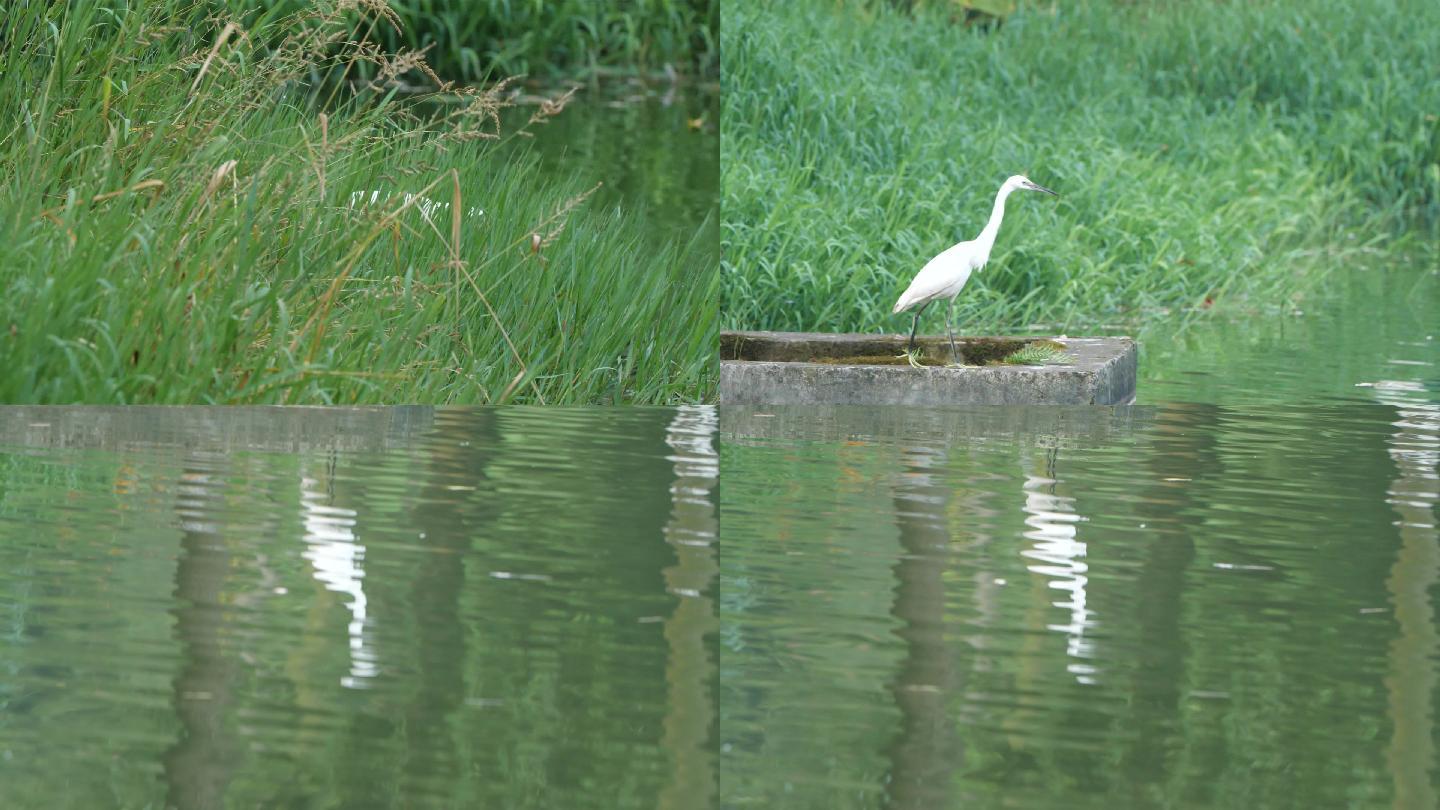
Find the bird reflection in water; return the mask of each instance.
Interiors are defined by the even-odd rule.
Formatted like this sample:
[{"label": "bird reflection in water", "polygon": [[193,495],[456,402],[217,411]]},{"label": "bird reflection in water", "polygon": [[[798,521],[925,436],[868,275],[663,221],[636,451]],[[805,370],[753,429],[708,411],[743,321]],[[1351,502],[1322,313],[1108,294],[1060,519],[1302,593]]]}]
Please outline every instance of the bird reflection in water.
[{"label": "bird reflection in water", "polygon": [[305,531],[303,540],[310,546],[301,555],[313,565],[313,575],[326,589],[349,597],[348,608],[351,618],[347,626],[350,661],[349,674],[340,680],[345,688],[362,689],[378,674],[378,657],[367,639],[368,603],[363,586],[365,547],[354,534],[357,511],[335,504],[333,485],[305,475],[301,481],[301,504]]},{"label": "bird reflection in water", "polygon": [[1068,622],[1047,624],[1047,629],[1066,635],[1066,655],[1073,660],[1066,667],[1079,683],[1093,684],[1098,671],[1092,662],[1095,657],[1094,644],[1085,634],[1095,623],[1093,612],[1087,606],[1088,565],[1086,561],[1086,543],[1078,539],[1077,525],[1085,519],[1076,511],[1074,498],[1059,493],[1060,481],[1056,472],[1058,449],[1053,447],[1046,451],[1046,473],[1042,475],[1029,472],[1034,466],[1030,453],[1022,453],[1021,460],[1025,471],[1024,494],[1025,523],[1028,529],[1023,536],[1033,543],[1020,553],[1033,562],[1027,565],[1027,571],[1049,578],[1048,587],[1066,593],[1064,598],[1050,604],[1067,612]]}]

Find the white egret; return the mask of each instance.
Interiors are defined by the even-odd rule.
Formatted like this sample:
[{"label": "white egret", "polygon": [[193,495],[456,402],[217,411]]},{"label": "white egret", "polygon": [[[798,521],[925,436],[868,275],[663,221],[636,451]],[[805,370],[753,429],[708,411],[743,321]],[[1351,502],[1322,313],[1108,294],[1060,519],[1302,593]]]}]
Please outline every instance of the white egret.
[{"label": "white egret", "polygon": [[[372,190],[352,192],[349,199],[348,208],[366,207],[373,204],[383,204],[393,199],[405,205],[413,205],[427,222],[434,223],[434,218],[450,209],[452,203],[438,201],[406,192],[395,193],[390,191]],[[478,217],[484,214],[483,209],[471,205],[466,212],[466,217]]]},{"label": "white egret", "polygon": [[908,355],[913,366],[919,317],[930,303],[939,299],[948,299],[946,324],[954,362],[959,362],[952,326],[953,302],[973,272],[983,267],[987,262],[1003,217],[1005,202],[1010,193],[1016,190],[1037,191],[1059,197],[1056,192],[1034,183],[1024,176],[1016,175],[1005,180],[997,193],[990,218],[979,236],[972,240],[958,243],[932,258],[915,277],[894,306],[893,313],[897,314],[918,306],[913,318]]}]

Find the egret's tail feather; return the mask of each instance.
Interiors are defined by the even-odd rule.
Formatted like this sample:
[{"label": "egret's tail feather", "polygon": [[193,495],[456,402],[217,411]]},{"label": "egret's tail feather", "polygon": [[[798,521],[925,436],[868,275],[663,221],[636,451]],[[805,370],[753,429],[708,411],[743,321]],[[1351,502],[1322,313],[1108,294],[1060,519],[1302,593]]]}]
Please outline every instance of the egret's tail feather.
[{"label": "egret's tail feather", "polygon": [[920,302],[917,297],[912,297],[911,291],[907,289],[899,298],[893,308],[892,314],[898,314],[910,309]]}]

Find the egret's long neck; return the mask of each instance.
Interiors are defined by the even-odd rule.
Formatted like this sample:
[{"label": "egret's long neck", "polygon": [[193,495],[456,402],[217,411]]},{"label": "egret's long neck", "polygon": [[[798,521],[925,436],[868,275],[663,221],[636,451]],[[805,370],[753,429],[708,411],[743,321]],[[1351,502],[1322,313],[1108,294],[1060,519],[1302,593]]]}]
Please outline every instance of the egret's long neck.
[{"label": "egret's long neck", "polygon": [[984,251],[987,255],[995,241],[1004,213],[1005,202],[1012,189],[1007,185],[1001,187],[996,196],[990,218],[981,233],[976,240],[984,246]]}]

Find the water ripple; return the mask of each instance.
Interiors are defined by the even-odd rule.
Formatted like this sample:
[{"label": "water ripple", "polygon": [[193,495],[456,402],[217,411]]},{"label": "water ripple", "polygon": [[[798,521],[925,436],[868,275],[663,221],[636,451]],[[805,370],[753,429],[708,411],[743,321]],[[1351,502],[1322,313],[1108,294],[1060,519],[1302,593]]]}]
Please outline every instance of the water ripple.
[{"label": "water ripple", "polygon": [[713,807],[715,561],[715,409],[444,409],[417,408],[0,408],[0,807],[214,806],[523,807],[537,796],[566,807]]},{"label": "water ripple", "polygon": [[1440,453],[1440,403],[1427,385],[1391,382],[1354,397],[1261,407],[1183,401],[1113,409],[1026,408],[869,411],[843,408],[724,410],[722,768],[736,806],[897,807],[920,795],[929,807],[1331,806],[1342,794],[1365,806],[1434,806],[1435,706],[1440,650],[1433,605],[1440,565],[1435,513]]}]

